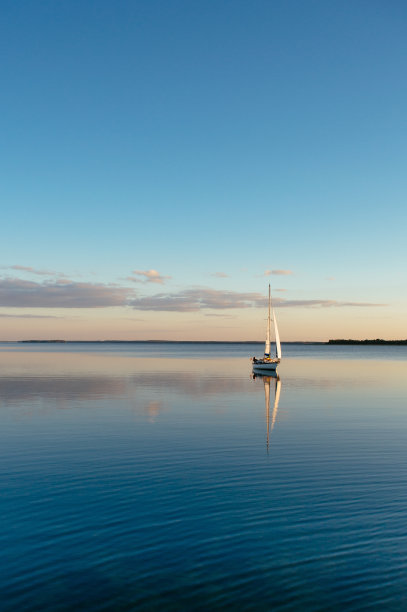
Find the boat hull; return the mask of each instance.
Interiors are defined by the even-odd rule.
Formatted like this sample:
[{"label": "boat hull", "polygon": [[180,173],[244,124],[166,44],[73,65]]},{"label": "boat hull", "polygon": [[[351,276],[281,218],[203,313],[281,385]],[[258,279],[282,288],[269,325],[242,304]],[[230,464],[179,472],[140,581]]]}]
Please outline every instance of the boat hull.
[{"label": "boat hull", "polygon": [[269,372],[276,371],[277,366],[279,365],[280,361],[279,359],[275,359],[277,360],[272,360],[268,361],[258,360],[257,362],[253,363],[253,371],[262,372]]}]

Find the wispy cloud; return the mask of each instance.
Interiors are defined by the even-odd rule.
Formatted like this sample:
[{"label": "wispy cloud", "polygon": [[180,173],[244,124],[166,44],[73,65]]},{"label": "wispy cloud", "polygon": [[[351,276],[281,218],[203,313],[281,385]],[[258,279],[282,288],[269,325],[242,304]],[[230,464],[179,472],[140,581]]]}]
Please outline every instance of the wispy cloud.
[{"label": "wispy cloud", "polygon": [[[8,269],[25,272],[32,274],[38,275],[49,276],[53,276],[57,275],[57,272],[49,270],[43,270],[34,268],[29,266],[13,265],[6,268]],[[63,276],[62,274],[58,274],[58,275]]]},{"label": "wispy cloud", "polygon": [[267,270],[264,272],[264,276],[277,275],[281,276],[286,275],[291,275],[294,273],[290,270],[287,270],[275,269],[273,270]]},{"label": "wispy cloud", "polygon": [[131,301],[129,305],[138,310],[147,310],[185,312],[189,312],[198,311],[202,309],[221,309],[244,308],[250,307],[264,303],[264,298],[261,294],[253,293],[242,293],[227,291],[222,291],[202,288],[204,289],[191,289],[182,291],[178,293],[161,293],[154,296],[139,298]]},{"label": "wispy cloud", "polygon": [[[145,311],[194,312],[207,310],[222,311],[233,309],[266,308],[267,298],[261,293],[224,291],[207,288],[193,288],[174,293],[159,293],[152,296],[138,297],[131,289],[114,284],[108,284],[70,281],[66,279],[48,280],[38,282],[15,278],[0,278],[0,308],[102,308],[118,306],[129,306],[136,310]],[[378,303],[331,300],[327,299],[287,300],[281,297],[274,297],[274,304],[280,308],[294,308],[377,307],[387,305]],[[5,312],[4,318],[11,316]]]},{"label": "wispy cloud", "polygon": [[134,282],[139,282],[142,280],[145,282],[149,282],[159,284],[164,284],[165,281],[171,279],[171,276],[166,276],[162,275],[157,271],[153,269],[144,271],[142,270],[136,270],[132,271],[133,276],[128,277],[127,280],[130,280]]},{"label": "wispy cloud", "polygon": [[[256,307],[266,307],[267,299],[260,293],[243,293],[202,288],[186,290],[176,293],[162,293],[147,297],[138,298],[130,301],[129,305],[138,310],[184,312],[192,312],[206,309],[215,310],[236,309]],[[350,302],[318,299],[308,300],[286,300],[282,298],[275,298],[274,303],[280,308],[304,307],[317,308],[343,307],[348,306],[357,307],[370,307],[385,306],[385,304],[362,302]]]},{"label": "wispy cloud", "polygon": [[212,274],[213,277],[222,278],[228,278],[229,276],[229,275],[223,272],[216,272]]},{"label": "wispy cloud", "polygon": [[[0,266],[0,269],[5,270],[13,271],[23,273],[23,275],[29,274],[30,275],[35,275],[47,277],[55,279],[59,279],[61,281],[68,278],[66,274],[55,270],[47,269],[40,269],[29,266],[16,264],[9,266]],[[75,276],[80,276],[80,274],[75,274]]]},{"label": "wispy cloud", "polygon": [[16,319],[14,318],[29,319],[51,319],[62,318],[55,315],[43,315],[21,314],[10,314],[0,313],[0,318],[11,318]]},{"label": "wispy cloud", "polygon": [[319,308],[342,307],[383,307],[389,305],[384,303],[357,302],[353,302],[330,300],[285,300],[277,298],[275,301],[278,305],[278,307],[304,307]]},{"label": "wispy cloud", "polygon": [[68,282],[64,280],[51,282],[47,281],[40,283],[14,278],[0,279],[0,306],[5,307],[84,308],[99,308],[125,305],[131,293],[129,289],[112,285],[89,283]]}]

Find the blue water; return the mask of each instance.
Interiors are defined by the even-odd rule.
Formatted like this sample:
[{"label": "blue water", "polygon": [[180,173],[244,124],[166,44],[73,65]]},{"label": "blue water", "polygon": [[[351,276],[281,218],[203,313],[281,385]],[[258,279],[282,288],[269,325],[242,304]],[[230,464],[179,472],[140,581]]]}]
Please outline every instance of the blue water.
[{"label": "blue water", "polygon": [[337,610],[407,610],[407,347],[285,346],[278,379],[251,376],[249,357],[261,353],[261,345],[99,344],[0,344],[0,606],[1,610]]},{"label": "blue water", "polygon": [[[261,356],[264,351],[264,343],[232,343],[152,342],[136,341],[134,342],[80,342],[58,343],[0,343],[0,351],[25,352],[59,352],[92,353],[105,354],[118,353],[123,356],[142,357],[202,358],[238,357],[245,358],[256,355]],[[346,359],[407,360],[407,347],[400,345],[373,345],[369,346],[359,345],[332,345],[286,344],[282,343],[284,357],[297,357],[331,359]]]}]

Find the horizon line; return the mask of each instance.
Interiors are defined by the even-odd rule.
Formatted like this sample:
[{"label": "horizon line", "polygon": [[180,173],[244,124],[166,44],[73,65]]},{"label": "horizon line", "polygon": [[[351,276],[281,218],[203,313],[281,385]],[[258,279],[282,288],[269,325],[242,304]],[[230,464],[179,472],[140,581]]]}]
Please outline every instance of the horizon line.
[{"label": "horizon line", "polygon": [[[77,343],[121,343],[125,344],[132,343],[169,343],[178,344],[182,343],[197,344],[264,344],[264,340],[182,340],[160,339],[149,339],[127,340],[113,339],[83,340],[47,339],[20,339],[16,340],[0,340],[0,343],[48,343],[52,344]],[[342,339],[316,340],[310,340],[282,341],[282,344],[288,345],[291,344],[308,344],[321,345],[350,344],[354,343],[359,344],[363,344],[400,343],[407,344],[407,339],[384,339],[380,338],[368,339]]]}]

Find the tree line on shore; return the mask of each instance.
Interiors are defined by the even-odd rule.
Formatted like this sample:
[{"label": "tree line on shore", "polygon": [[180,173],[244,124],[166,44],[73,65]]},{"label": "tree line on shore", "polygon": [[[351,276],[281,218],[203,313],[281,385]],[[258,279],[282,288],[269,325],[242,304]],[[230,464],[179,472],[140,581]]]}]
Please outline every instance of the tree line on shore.
[{"label": "tree line on shore", "polygon": [[368,345],[407,345],[407,340],[395,340],[373,339],[356,340],[352,339],[330,339],[327,344],[344,345],[350,345],[348,344],[355,345],[361,344]]}]

